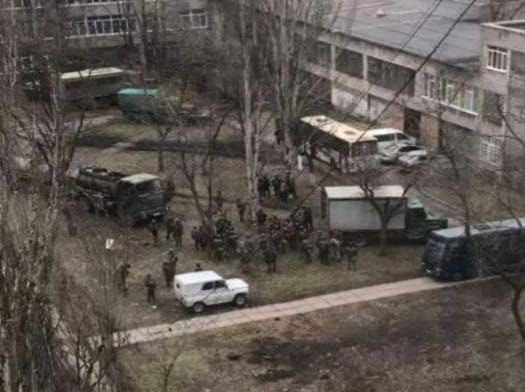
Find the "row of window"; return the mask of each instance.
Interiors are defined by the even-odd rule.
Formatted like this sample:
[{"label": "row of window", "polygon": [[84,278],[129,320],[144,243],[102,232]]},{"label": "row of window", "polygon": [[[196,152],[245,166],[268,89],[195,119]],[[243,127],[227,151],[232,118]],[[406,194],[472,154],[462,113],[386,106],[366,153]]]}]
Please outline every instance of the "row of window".
[{"label": "row of window", "polygon": [[477,114],[479,110],[478,103],[478,89],[474,87],[470,87],[460,83],[428,74],[424,74],[424,79],[425,83],[424,88],[424,97],[432,100],[437,101],[456,109],[463,111],[469,112],[473,114]]},{"label": "row of window", "polygon": [[[105,16],[92,16],[85,18],[81,18],[75,19],[69,22],[70,32],[70,36],[76,36],[117,35],[136,31],[136,22],[134,18],[129,18],[122,15],[107,15]],[[192,10],[192,11],[181,13],[182,23],[185,28],[194,29],[208,28],[208,20],[206,10]]]},{"label": "row of window", "polygon": [[84,18],[75,19],[70,22],[70,36],[85,36],[108,35],[117,35],[129,32],[134,32],[136,29],[136,23],[134,19],[119,15],[108,15],[106,16],[95,16]]}]

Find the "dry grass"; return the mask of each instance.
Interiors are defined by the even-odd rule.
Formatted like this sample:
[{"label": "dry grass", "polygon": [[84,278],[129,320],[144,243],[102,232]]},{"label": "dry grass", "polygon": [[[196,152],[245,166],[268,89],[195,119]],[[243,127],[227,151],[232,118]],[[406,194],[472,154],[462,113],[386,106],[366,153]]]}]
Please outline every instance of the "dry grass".
[{"label": "dry grass", "polygon": [[[298,391],[456,392],[489,391],[521,391],[525,381],[525,355],[524,346],[515,329],[508,307],[508,291],[500,282],[489,282],[460,288],[417,294],[400,298],[338,308],[311,314],[185,337],[170,341],[144,345],[129,349],[124,355],[126,367],[137,391],[150,391],[157,390],[161,364],[174,354],[181,352],[170,380],[170,391]],[[231,360],[226,357],[232,353],[239,355],[239,360]]]}]

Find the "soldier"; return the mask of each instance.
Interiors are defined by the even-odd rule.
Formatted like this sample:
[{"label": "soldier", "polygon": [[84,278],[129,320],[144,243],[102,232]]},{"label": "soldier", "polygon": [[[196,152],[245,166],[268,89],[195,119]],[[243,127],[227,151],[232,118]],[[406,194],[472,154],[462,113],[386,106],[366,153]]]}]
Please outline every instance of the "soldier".
[{"label": "soldier", "polygon": [[346,253],[348,266],[347,265],[348,270],[351,270],[356,271],[357,267],[357,263],[358,251],[356,244],[352,241],[347,245],[346,249]]},{"label": "soldier", "polygon": [[274,195],[278,198],[281,192],[281,187],[282,181],[278,173],[272,178],[271,182],[273,189]]},{"label": "soldier", "polygon": [[277,252],[274,250],[272,246],[267,246],[264,252],[265,261],[267,265],[267,273],[275,273],[276,271]]},{"label": "soldier", "polygon": [[175,241],[176,246],[180,248],[182,248],[182,240],[183,236],[184,228],[182,221],[178,218],[176,218],[173,224],[173,234]]},{"label": "soldier", "polygon": [[257,223],[260,229],[265,223],[267,217],[265,212],[261,209],[259,209],[256,214]]},{"label": "soldier", "polygon": [[197,226],[193,226],[191,233],[191,237],[194,242],[194,246],[196,251],[199,251],[201,248],[201,244],[202,242],[200,238],[200,231]]},{"label": "soldier", "polygon": [[331,256],[332,259],[337,262],[341,262],[342,261],[341,254],[341,242],[337,239],[335,235],[333,235],[330,239],[329,244]]},{"label": "soldier", "polygon": [[147,274],[145,280],[145,285],[147,292],[147,302],[153,305],[155,305],[156,301],[156,297],[155,293],[156,287],[156,283],[154,279],[152,278],[151,274]]},{"label": "soldier", "polygon": [[124,295],[125,296],[127,296],[128,289],[127,288],[127,278],[129,274],[130,263],[124,262],[119,265],[116,272],[117,272],[117,285]]},{"label": "soldier", "polygon": [[318,238],[316,243],[318,250],[318,255],[321,263],[324,264],[328,264],[329,260],[329,245],[327,241],[322,237],[322,234],[319,230],[318,234]]},{"label": "soldier", "polygon": [[312,261],[312,256],[311,256],[313,249],[312,244],[309,238],[306,238],[301,241],[301,250],[305,260],[305,263],[310,264]]},{"label": "soldier", "polygon": [[165,223],[166,229],[166,242],[168,242],[173,235],[174,240],[174,221],[172,216],[169,216],[166,220],[166,225]]},{"label": "soldier", "polygon": [[200,263],[196,263],[195,269],[194,271],[196,272],[203,271],[203,268],[202,268]]},{"label": "soldier", "polygon": [[148,228],[149,228],[150,233],[152,234],[154,246],[157,247],[159,244],[159,226],[157,220],[154,218],[153,218],[150,223]]},{"label": "soldier", "polygon": [[239,247],[239,253],[241,268],[242,272],[247,273],[249,270],[250,256],[249,247],[246,241],[242,241],[242,242]]},{"label": "soldier", "polygon": [[237,209],[240,223],[243,223],[244,221],[244,217],[246,209],[246,203],[241,201],[241,200],[239,197],[236,202]]},{"label": "soldier", "polygon": [[172,249],[171,248],[168,252],[168,256],[166,261],[163,264],[163,272],[166,280],[166,284],[168,288],[170,287],[173,281],[173,279],[176,273],[176,269],[178,262],[178,258],[175,253],[176,252]]},{"label": "soldier", "polygon": [[262,197],[264,198],[268,198],[270,195],[270,181],[267,175],[265,174],[263,174],[262,179]]}]

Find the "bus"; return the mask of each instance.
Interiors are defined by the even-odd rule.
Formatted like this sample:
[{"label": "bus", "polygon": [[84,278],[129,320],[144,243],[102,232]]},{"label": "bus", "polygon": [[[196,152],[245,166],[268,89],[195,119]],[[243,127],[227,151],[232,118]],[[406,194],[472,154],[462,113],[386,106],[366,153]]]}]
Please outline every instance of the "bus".
[{"label": "bus", "polygon": [[59,94],[61,99],[69,103],[75,104],[82,103],[88,103],[92,104],[96,101],[105,101],[111,103],[116,103],[117,92],[130,84],[127,83],[129,76],[129,72],[115,67],[105,67],[107,68],[88,69],[77,71],[62,73],[60,76],[60,85]]},{"label": "bus", "polygon": [[472,226],[470,236],[466,235],[464,226],[457,227],[434,231],[430,235],[426,245],[422,260],[422,268],[426,274],[440,280],[451,280],[455,281],[493,274],[500,268],[510,272],[523,265],[525,258],[525,218],[520,218],[486,223]]},{"label": "bus", "polygon": [[370,165],[375,164],[377,151],[377,139],[369,135],[365,132],[352,127],[348,124],[342,123],[323,115],[303,117],[300,122],[298,137],[298,142],[302,147],[304,153],[333,166],[345,173],[352,172],[362,169],[363,165]]}]

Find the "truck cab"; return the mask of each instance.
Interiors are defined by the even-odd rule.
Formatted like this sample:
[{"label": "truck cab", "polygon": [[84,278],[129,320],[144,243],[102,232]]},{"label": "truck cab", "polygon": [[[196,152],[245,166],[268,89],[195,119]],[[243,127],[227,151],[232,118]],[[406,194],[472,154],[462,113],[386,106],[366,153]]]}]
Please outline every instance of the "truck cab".
[{"label": "truck cab", "polygon": [[145,173],[141,173],[125,177],[120,180],[117,187],[117,198],[118,210],[121,217],[126,218],[134,222],[150,219],[162,219],[166,212],[166,208],[165,195],[159,177]]},{"label": "truck cab", "polygon": [[448,219],[440,215],[434,214],[427,211],[419,199],[415,198],[410,198],[407,203],[407,206],[405,218],[405,234],[408,239],[416,240],[421,239],[426,239],[432,231],[442,229],[448,227]]}]

